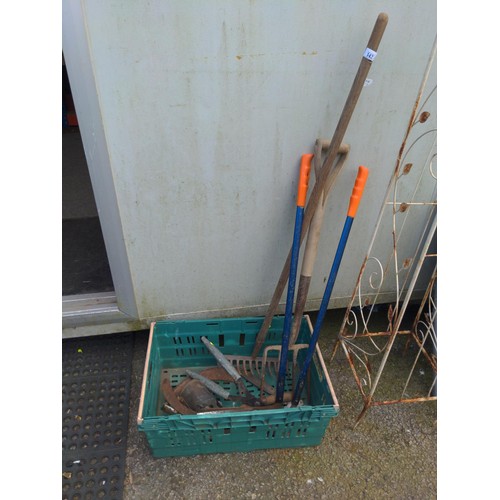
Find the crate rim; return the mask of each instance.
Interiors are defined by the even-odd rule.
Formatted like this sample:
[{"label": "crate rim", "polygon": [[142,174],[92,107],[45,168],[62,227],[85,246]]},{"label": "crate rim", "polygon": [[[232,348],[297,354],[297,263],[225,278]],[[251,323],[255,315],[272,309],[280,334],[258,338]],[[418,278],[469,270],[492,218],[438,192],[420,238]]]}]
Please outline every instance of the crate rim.
[{"label": "crate rim", "polygon": [[[281,409],[273,410],[251,410],[244,412],[237,412],[238,415],[254,415],[258,412],[264,411],[267,412],[281,412],[285,410],[291,410],[295,412],[316,410],[321,411],[321,408],[329,409],[333,408],[337,415],[339,411],[339,403],[318,343],[315,350],[329,390],[333,400],[333,405],[306,405],[299,407],[289,408],[285,407]],[[149,364],[151,349],[156,323],[174,323],[179,322],[174,320],[160,320],[151,322],[145,361],[137,419],[137,425],[143,426],[144,422],[144,418],[143,414]],[[235,319],[257,318],[258,317],[250,317],[232,318],[217,318],[185,320],[180,320],[183,322],[196,322]],[[194,415],[171,415],[177,417],[175,420],[187,421],[195,419],[200,419],[203,415],[198,414]],[[302,316],[306,321],[310,332],[312,335],[313,327],[309,315],[305,314]],[[147,421],[153,423],[157,421],[159,422],[166,417],[160,416],[147,417]],[[224,415],[230,416],[235,414],[235,412],[224,412]],[[213,417],[213,413],[209,413],[206,418]]]}]

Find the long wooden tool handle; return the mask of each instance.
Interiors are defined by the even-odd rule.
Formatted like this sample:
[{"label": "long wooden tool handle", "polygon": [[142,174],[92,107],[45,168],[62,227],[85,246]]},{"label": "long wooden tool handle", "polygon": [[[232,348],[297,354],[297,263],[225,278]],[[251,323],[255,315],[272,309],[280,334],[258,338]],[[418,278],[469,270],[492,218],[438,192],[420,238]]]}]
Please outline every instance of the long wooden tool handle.
[{"label": "long wooden tool handle", "polygon": [[[388,22],[388,16],[384,13],[379,13],[366,48],[364,52],[357,72],[337,126],[332,138],[329,149],[318,178],[312,191],[305,210],[300,243],[304,239],[328,178],[356,104],[360,95],[373,60],[376,56],[379,45]],[[291,259],[291,248],[279,279],[264,320],[257,336],[252,355],[253,359],[257,356],[262,346],[284,290],[287,281]]]},{"label": "long wooden tool handle", "polygon": [[[388,22],[388,16],[384,13],[379,13],[366,48],[364,52],[356,75],[342,112],[342,113],[332,139],[322,170],[320,177],[324,174],[326,177],[325,167],[332,165],[337,154],[342,140],[363,87],[373,60],[375,59],[379,45]],[[312,193],[311,195],[310,202],[312,201]]]}]

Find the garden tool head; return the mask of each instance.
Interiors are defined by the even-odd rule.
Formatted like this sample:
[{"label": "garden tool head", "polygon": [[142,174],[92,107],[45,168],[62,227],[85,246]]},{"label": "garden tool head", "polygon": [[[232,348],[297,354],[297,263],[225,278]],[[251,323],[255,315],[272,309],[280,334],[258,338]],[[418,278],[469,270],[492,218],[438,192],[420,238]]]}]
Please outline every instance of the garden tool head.
[{"label": "garden tool head", "polygon": [[197,412],[204,411],[210,409],[216,409],[219,407],[216,399],[212,392],[205,387],[200,381],[192,379],[188,382],[178,396],[179,396],[180,401],[193,410]]}]

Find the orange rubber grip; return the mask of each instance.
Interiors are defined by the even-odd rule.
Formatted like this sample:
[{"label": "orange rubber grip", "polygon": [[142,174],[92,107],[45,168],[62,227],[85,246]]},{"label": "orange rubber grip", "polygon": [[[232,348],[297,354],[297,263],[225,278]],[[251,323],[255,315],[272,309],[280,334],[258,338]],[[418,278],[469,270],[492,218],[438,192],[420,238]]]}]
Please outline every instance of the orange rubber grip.
[{"label": "orange rubber grip", "polygon": [[304,154],[301,158],[300,172],[299,179],[297,198],[297,206],[301,207],[305,206],[308,188],[308,185],[311,167],[311,163],[314,156],[313,154]]},{"label": "orange rubber grip", "polygon": [[354,218],[360,203],[365,185],[369,174],[369,169],[363,166],[359,166],[358,172],[353,189],[350,200],[347,216]]}]

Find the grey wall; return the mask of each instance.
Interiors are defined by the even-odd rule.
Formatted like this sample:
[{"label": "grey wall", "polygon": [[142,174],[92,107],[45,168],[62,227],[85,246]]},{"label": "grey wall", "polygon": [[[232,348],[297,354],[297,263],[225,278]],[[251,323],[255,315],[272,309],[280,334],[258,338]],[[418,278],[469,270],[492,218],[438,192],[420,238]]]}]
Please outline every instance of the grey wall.
[{"label": "grey wall", "polygon": [[[131,2],[86,0],[66,7],[64,49],[98,207],[103,226],[118,297],[132,317],[153,318],[169,315],[208,316],[265,312],[291,242],[295,212],[294,206],[300,155],[311,151],[316,137],[331,138],[378,13],[387,12],[390,20],[369,75],[372,83],[364,88],[344,139],[352,146],[350,156],[329,200],[316,267],[310,291],[310,307],[318,307],[339,237],[358,164],[372,169],[333,295],[339,306],[350,296],[372,233],[436,33],[436,1],[403,2],[387,1],[178,1],[156,0]],[[430,141],[415,150],[414,162],[424,162],[434,144]],[[434,100],[426,108],[436,121]],[[76,83],[85,70],[86,83]],[[82,29],[67,30],[71,22]],[[95,155],[97,143],[103,156]],[[435,71],[429,85],[435,84]]]}]

